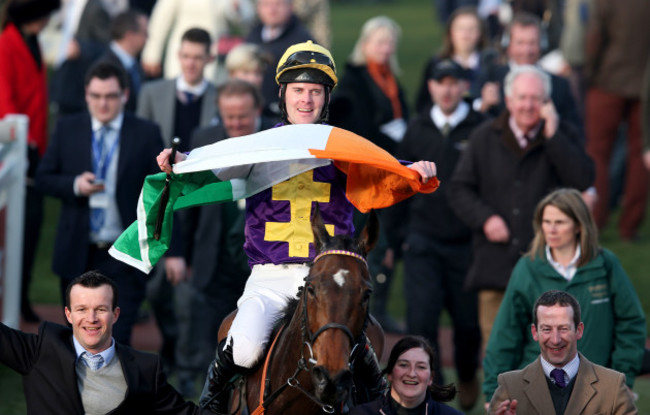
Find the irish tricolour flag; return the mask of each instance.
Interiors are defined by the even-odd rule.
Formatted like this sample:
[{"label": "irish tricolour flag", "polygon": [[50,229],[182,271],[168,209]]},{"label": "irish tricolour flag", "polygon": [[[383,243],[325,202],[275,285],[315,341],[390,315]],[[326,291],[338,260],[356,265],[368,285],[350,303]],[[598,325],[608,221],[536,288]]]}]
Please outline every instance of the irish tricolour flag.
[{"label": "irish tricolour flag", "polygon": [[146,177],[137,207],[137,219],[118,239],[109,251],[113,257],[148,273],[168,248],[171,236],[173,211],[189,207],[243,199],[308,170],[332,163],[347,175],[346,195],[350,202],[362,212],[390,206],[419,192],[428,193],[435,191],[439,184],[436,178],[422,185],[418,173],[406,167],[387,152],[362,137],[348,131],[330,126],[309,124],[305,125],[292,125],[271,129],[254,134],[225,140],[193,150],[185,160],[174,166],[162,232],[159,241],[153,238],[160,202],[161,194],[165,184],[166,174],[162,173]]}]

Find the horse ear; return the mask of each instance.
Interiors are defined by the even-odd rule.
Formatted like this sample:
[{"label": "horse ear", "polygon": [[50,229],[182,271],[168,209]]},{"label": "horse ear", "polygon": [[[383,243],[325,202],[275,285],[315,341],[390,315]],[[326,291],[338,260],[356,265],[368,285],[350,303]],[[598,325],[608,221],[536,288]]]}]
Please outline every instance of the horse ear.
[{"label": "horse ear", "polygon": [[371,210],[368,217],[366,224],[360,235],[359,239],[359,243],[361,248],[366,255],[374,248],[377,243],[379,236],[379,223],[378,216],[375,210]]},{"label": "horse ear", "polygon": [[312,218],[312,230],[314,237],[314,244],[317,252],[320,252],[324,246],[326,246],[330,239],[330,235],[327,231],[323,222],[318,203],[315,206],[314,212]]}]

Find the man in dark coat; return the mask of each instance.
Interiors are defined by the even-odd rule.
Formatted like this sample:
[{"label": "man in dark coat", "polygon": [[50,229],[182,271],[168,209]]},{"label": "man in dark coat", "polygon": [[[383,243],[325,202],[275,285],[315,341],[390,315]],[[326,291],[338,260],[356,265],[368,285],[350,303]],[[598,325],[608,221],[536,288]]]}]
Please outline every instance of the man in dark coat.
[{"label": "man in dark coat", "polygon": [[497,119],[487,121],[474,131],[452,177],[448,194],[452,209],[473,231],[473,257],[466,283],[467,288],[479,291],[479,321],[485,346],[514,265],[533,238],[532,220],[534,209],[541,198],[556,187],[573,187],[583,191],[594,183],[594,165],[580,144],[574,129],[560,120],[549,98],[550,81],[547,74],[533,66],[521,66],[512,70],[505,79],[506,102],[507,108]]},{"label": "man in dark coat", "polygon": [[163,147],[159,128],[153,124],[124,112],[124,107],[128,94],[126,75],[119,67],[101,61],[88,72],[86,79],[86,96],[89,112],[59,118],[50,144],[36,173],[36,186],[46,194],[61,199],[62,204],[55,242],[52,269],[60,278],[60,286],[62,294],[70,281],[85,271],[96,269],[115,280],[121,292],[122,317],[115,327],[115,336],[118,342],[128,345],[139,307],[145,295],[145,275],[136,269],[112,258],[108,253],[108,249],[126,227],[136,219],[137,203],[145,176],[158,172],[155,157]]},{"label": "man in dark coat", "polygon": [[[454,345],[460,392],[459,396],[462,409],[467,410],[474,406],[478,393],[478,383],[476,373],[479,364],[480,334],[478,323],[476,292],[465,290],[464,284],[471,259],[471,231],[458,217],[449,205],[447,194],[450,187],[443,186],[435,193],[416,195],[389,209],[389,236],[395,249],[404,248],[405,294],[407,302],[407,328],[409,333],[424,336],[434,347],[436,358],[433,363],[436,384],[443,384],[438,343],[438,320],[444,307],[449,311],[454,327]],[[421,157],[437,161],[438,176],[443,183],[448,182],[472,132],[485,118],[462,99],[469,86],[465,70],[457,63],[451,60],[444,60],[434,66],[429,74],[428,88],[435,104],[419,114],[410,122],[396,155],[400,160],[412,160]],[[408,218],[405,227],[403,218]]]},{"label": "man in dark coat", "polygon": [[128,88],[130,92],[129,97],[125,105],[125,109],[132,113],[136,113],[137,101],[141,86],[145,79],[145,76],[139,60],[139,56],[147,40],[148,34],[148,19],[146,15],[138,11],[130,10],[119,14],[115,17],[111,23],[111,42],[108,49],[100,58],[100,60],[109,62],[122,68],[128,74]]},{"label": "man in dark coat", "polygon": [[113,280],[95,271],[90,271],[73,280],[66,290],[65,314],[71,328],[48,322],[41,324],[38,334],[28,334],[8,327],[0,323],[0,362],[22,375],[28,414],[43,414],[80,415],[90,413],[134,414],[199,414],[199,409],[193,404],[185,401],[167,382],[162,372],[158,356],[138,351],[118,343],[112,338],[112,329],[120,314],[117,288]]}]

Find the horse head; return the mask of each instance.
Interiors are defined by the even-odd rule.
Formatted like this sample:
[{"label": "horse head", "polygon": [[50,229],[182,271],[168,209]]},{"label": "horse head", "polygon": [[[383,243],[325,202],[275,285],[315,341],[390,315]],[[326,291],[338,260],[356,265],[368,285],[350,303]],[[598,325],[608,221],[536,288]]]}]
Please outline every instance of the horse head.
[{"label": "horse head", "polygon": [[377,242],[379,229],[377,214],[373,211],[369,216],[368,222],[358,239],[345,236],[329,236],[317,207],[312,224],[312,228],[317,255],[306,280],[303,296],[303,310],[304,317],[303,326],[304,347],[308,349],[307,354],[311,354],[311,376],[318,399],[335,407],[339,406],[346,401],[352,382],[352,375],[349,363],[352,350],[362,334],[368,319],[368,310],[372,284],[365,257]]}]

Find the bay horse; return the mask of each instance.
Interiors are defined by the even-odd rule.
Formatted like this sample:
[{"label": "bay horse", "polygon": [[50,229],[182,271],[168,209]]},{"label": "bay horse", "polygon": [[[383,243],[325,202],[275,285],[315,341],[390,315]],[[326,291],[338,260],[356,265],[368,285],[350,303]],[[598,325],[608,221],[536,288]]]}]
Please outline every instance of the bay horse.
[{"label": "bay horse", "polygon": [[[372,289],[371,279],[365,257],[377,242],[379,232],[378,215],[373,211],[358,239],[339,235],[331,237],[326,230],[317,206],[311,225],[317,254],[297,300],[291,301],[283,318],[279,321],[270,337],[273,341],[264,361],[247,376],[236,383],[231,402],[230,413],[253,415],[340,413],[348,401],[353,382],[350,358],[358,341],[364,334],[364,329],[379,358],[383,349],[383,332],[380,325],[369,315],[369,301]],[[219,334],[220,339],[225,338],[235,311],[222,324]]]}]

